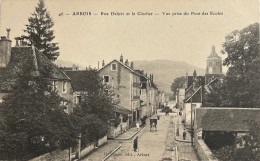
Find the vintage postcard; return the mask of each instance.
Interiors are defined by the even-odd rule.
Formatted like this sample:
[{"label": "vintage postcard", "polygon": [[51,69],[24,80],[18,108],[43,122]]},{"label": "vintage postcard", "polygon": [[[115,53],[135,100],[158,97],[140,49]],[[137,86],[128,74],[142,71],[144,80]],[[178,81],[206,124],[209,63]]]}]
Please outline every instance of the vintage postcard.
[{"label": "vintage postcard", "polygon": [[0,122],[0,160],[56,160],[117,161],[216,160],[259,160],[260,155],[259,138],[260,127],[259,60],[259,11],[260,5],[259,0],[109,0],[0,0]]}]

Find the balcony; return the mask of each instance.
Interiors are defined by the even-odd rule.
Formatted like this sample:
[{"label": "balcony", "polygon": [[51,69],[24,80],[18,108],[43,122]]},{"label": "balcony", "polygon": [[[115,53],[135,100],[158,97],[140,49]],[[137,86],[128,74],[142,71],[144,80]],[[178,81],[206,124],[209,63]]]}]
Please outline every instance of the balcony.
[{"label": "balcony", "polygon": [[136,100],[140,99],[140,95],[138,96],[133,96],[133,99]]},{"label": "balcony", "polygon": [[133,86],[136,87],[140,87],[140,83],[138,82],[133,82]]}]

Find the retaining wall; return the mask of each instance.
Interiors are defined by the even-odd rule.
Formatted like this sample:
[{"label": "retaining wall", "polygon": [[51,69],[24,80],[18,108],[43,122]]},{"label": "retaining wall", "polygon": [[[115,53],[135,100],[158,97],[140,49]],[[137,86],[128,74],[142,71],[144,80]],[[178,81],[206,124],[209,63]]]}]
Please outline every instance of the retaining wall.
[{"label": "retaining wall", "polygon": [[196,148],[197,153],[199,156],[201,160],[206,161],[218,161],[217,159],[205,143],[203,139],[201,139],[201,137],[196,134],[198,133],[195,133],[194,140],[195,150]]}]

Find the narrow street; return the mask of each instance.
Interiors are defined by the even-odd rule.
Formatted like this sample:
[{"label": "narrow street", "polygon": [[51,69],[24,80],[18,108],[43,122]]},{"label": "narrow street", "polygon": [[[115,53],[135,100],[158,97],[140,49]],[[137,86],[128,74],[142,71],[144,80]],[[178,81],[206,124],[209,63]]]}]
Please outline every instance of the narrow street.
[{"label": "narrow street", "polygon": [[160,115],[160,120],[158,120],[157,125],[157,131],[154,130],[150,131],[149,119],[147,122],[148,124],[146,128],[137,135],[138,137],[138,148],[139,148],[138,152],[134,152],[133,149],[133,140],[135,137],[133,139],[126,141],[122,144],[122,147],[109,158],[108,161],[157,161],[161,160],[165,149],[165,143],[167,142],[166,137],[168,127],[171,116],[165,116],[164,113],[159,113]]},{"label": "narrow street", "polygon": [[[112,151],[116,148],[121,145],[121,147],[106,160],[109,161],[157,161],[176,160],[174,148],[177,147],[179,160],[193,160],[191,161],[199,160],[193,148],[190,143],[179,142],[175,140],[175,124],[177,120],[176,117],[177,113],[171,113],[167,116],[161,112],[157,112],[160,116],[160,120],[158,120],[157,125],[157,131],[155,130],[150,131],[149,119],[147,119],[147,126],[141,130],[138,134],[131,139],[127,140],[109,140],[107,144],[93,152],[87,156],[80,160],[89,161],[100,161]],[[138,152],[134,152],[133,147],[133,141],[138,135]],[[182,128],[180,126],[180,132],[182,132]]]}]

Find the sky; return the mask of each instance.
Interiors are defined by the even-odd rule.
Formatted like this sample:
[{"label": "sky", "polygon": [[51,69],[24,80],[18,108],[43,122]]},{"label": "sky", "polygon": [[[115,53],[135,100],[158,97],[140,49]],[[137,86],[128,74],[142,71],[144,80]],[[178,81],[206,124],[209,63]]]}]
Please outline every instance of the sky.
[{"label": "sky", "polygon": [[[180,61],[185,61],[190,64],[203,68],[206,68],[206,57],[210,55],[212,45],[216,45],[216,52],[224,58],[220,53],[226,35],[234,30],[239,30],[251,24],[259,21],[259,9],[258,0],[154,0],[61,0],[45,0],[45,4],[53,19],[55,24],[53,28],[56,37],[53,42],[59,42],[60,51],[60,55],[58,59],[68,61],[85,66],[97,67],[98,61],[105,60],[106,63],[114,59],[118,59],[121,54],[130,61],[139,60],[151,60],[162,59]],[[21,36],[30,16],[34,11],[39,0],[1,0],[0,21],[0,36],[6,36],[6,28],[11,28],[10,36],[13,41],[12,45],[15,45],[14,37]],[[72,16],[73,12],[91,12],[91,16]],[[202,12],[219,12],[223,15],[202,15]],[[111,12],[118,12],[126,14],[119,16],[111,15]],[[147,13],[153,13],[153,15],[137,15],[138,12]],[[191,12],[197,13],[200,12],[200,15],[191,15]],[[182,15],[171,15],[177,12],[182,13]],[[110,14],[101,16],[101,12]],[[135,15],[126,16],[128,12]],[[171,13],[163,16],[163,12]],[[190,15],[183,15],[184,11]],[[64,16],[59,16],[62,12]]]}]

